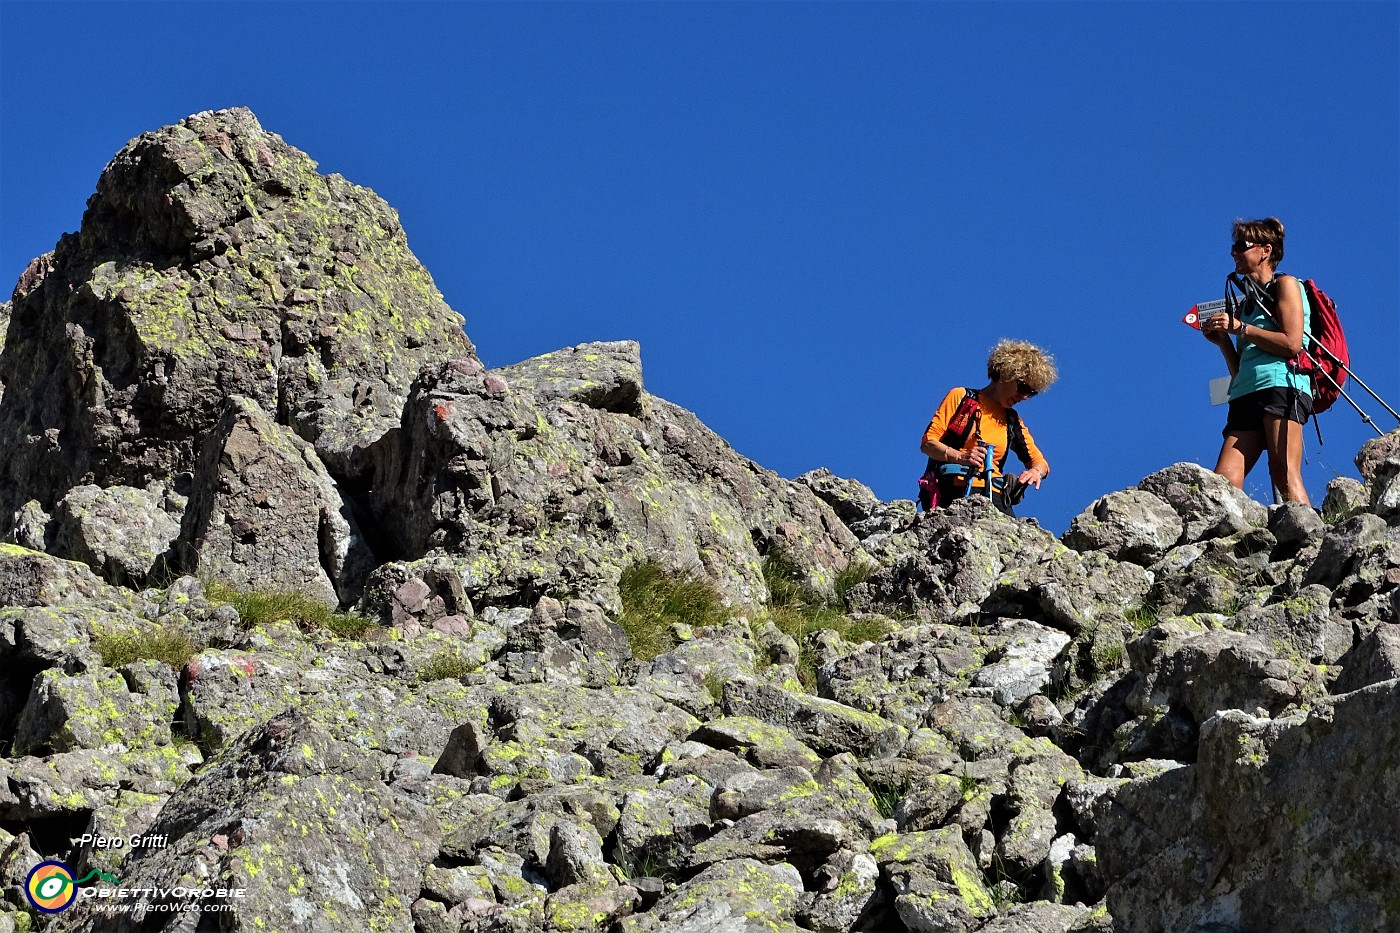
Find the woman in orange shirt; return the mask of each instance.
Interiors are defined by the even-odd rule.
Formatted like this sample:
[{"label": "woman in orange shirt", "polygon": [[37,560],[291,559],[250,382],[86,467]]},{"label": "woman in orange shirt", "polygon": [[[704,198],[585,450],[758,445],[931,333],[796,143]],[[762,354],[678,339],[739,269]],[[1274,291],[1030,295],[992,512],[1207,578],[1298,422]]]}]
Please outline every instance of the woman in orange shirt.
[{"label": "woman in orange shirt", "polygon": [[[987,361],[988,384],[980,389],[954,388],[947,393],[922,437],[921,449],[930,459],[930,474],[937,472],[938,506],[964,494],[967,482],[973,482],[973,493],[989,495],[998,508],[1010,515],[1021,488],[1030,484],[1038,488],[1049,472],[1049,465],[1013,406],[1044,391],[1058,378],[1052,357],[1039,348],[1025,341],[1001,340],[993,349]],[[1014,449],[1025,468],[1009,484],[1002,474],[1008,453]],[[986,468],[984,442],[995,445],[991,491],[987,491],[983,477]],[[966,468],[955,473],[945,469],[949,464]]]}]

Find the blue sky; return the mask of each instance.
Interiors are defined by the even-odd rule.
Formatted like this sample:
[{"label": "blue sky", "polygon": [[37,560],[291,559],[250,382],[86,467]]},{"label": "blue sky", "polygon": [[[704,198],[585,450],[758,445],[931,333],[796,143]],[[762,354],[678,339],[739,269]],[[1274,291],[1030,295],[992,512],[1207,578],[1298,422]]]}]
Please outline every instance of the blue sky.
[{"label": "blue sky", "polygon": [[[0,275],[7,291],[29,260],[76,227],[102,167],[128,139],[198,111],[242,104],[322,167],[375,190],[398,210],[411,243],[491,367],[588,340],[640,340],[648,389],[692,410],[742,453],[788,477],[819,466],[865,481],[884,499],[912,497],[922,465],[918,436],[947,388],[985,383],[984,356],[1003,335],[1032,340],[1055,353],[1062,380],[1020,410],[1052,464],[1053,476],[1021,509],[1058,533],[1094,499],[1179,459],[1214,464],[1225,409],[1210,407],[1206,383],[1224,371],[1219,353],[1179,320],[1192,303],[1221,296],[1232,219],[1277,214],[1288,227],[1284,271],[1315,278],[1338,301],[1358,373],[1395,407],[1400,400],[1400,3],[491,3],[0,3]],[[1372,432],[1344,402],[1323,418],[1323,447],[1309,426],[1306,483],[1316,499],[1333,475],[1356,475],[1351,457]],[[1245,488],[1268,502],[1268,476],[1261,464]],[[1395,423],[1368,398],[1362,404],[1385,430]]]}]

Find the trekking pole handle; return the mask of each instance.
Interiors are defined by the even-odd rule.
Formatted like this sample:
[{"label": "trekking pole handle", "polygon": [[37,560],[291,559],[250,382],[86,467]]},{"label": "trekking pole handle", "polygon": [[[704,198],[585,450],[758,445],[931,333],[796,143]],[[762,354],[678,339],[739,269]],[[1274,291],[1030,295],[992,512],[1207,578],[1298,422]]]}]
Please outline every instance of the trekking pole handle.
[{"label": "trekking pole handle", "polygon": [[994,444],[986,442],[980,442],[985,452],[985,459],[983,471],[986,494],[990,498],[992,494],[992,479],[993,465],[996,447]]}]

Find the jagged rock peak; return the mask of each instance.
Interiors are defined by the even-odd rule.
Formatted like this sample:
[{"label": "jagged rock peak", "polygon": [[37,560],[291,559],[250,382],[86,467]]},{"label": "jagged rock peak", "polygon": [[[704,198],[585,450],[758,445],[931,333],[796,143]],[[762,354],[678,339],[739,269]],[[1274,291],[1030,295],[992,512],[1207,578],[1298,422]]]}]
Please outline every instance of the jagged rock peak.
[{"label": "jagged rock peak", "polygon": [[[2,355],[10,318],[10,303],[8,302],[0,302],[0,353]],[[4,386],[3,377],[0,377],[0,400],[3,399]]]},{"label": "jagged rock peak", "polygon": [[48,506],[77,484],[141,486],[189,471],[197,458],[197,438],[215,424],[225,397],[244,395],[311,443],[333,472],[355,474],[359,452],[396,424],[409,385],[423,364],[446,358],[474,358],[476,352],[427,272],[411,253],[395,212],[375,194],[336,175],[319,175],[311,158],[263,129],[249,109],[238,108],[200,113],[130,141],[103,171],[78,233],[63,236],[53,253],[37,258],[22,275],[11,306],[12,324],[0,363],[0,381],[8,390],[0,410],[0,482],[10,498],[7,511],[29,498]]}]

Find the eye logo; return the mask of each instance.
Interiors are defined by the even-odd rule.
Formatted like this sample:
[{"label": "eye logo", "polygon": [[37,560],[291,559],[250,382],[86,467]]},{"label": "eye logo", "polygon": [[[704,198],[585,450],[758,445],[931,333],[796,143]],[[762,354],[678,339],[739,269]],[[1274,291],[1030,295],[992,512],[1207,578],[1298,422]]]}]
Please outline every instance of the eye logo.
[{"label": "eye logo", "polygon": [[77,896],[77,888],[72,871],[65,863],[56,861],[46,861],[36,866],[27,877],[25,892],[28,900],[37,910],[47,913],[58,913],[71,906]]}]

